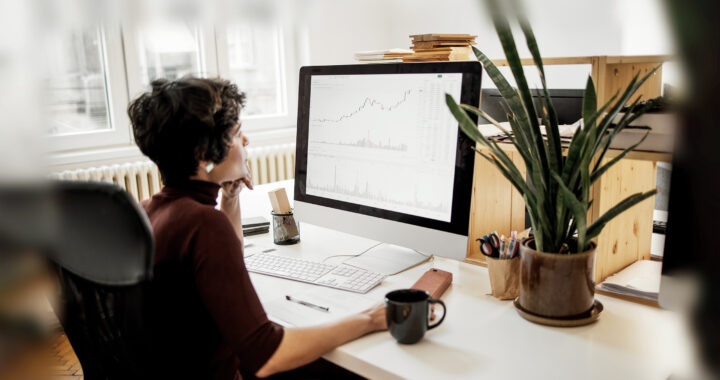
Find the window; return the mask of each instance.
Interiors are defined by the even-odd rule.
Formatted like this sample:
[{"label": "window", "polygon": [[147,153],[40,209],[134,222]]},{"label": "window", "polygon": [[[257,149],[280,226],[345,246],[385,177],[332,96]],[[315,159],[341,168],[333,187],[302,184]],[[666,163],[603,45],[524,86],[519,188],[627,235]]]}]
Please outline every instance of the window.
[{"label": "window", "polygon": [[155,23],[148,27],[140,29],[138,33],[140,64],[143,84],[148,84],[153,80],[159,78],[165,78],[172,80],[180,78],[186,75],[193,75],[200,76],[204,73],[203,64],[200,54],[199,31],[197,27],[186,23],[167,23]]},{"label": "window", "polygon": [[45,104],[48,121],[46,132],[53,150],[62,151],[123,145],[128,145],[131,140],[129,124],[125,111],[128,100],[124,66],[121,34],[119,25],[109,23],[102,26],[82,26],[51,31],[47,34],[43,48],[46,54],[48,72],[45,81]]},{"label": "window", "polygon": [[284,28],[272,20],[262,17],[257,21],[239,19],[229,23],[223,27],[216,28],[217,57],[220,75],[234,81],[247,95],[247,104],[242,116],[244,129],[249,132],[267,131],[273,129],[293,127],[295,123],[296,108],[289,106],[295,104],[297,97],[297,77],[292,44],[292,38]]},{"label": "window", "polygon": [[73,30],[65,34],[49,36],[47,61],[55,63],[49,66],[50,76],[47,80],[46,92],[50,121],[48,134],[54,135],[72,134],[111,129],[106,82],[106,67],[102,34],[100,29]]},{"label": "window", "polygon": [[238,84],[248,95],[248,102],[245,112],[247,116],[261,116],[282,115],[286,112],[283,83],[283,69],[281,59],[279,28],[273,25],[253,25],[249,23],[237,24],[227,26],[227,43],[229,78]]},{"label": "window", "polygon": [[158,78],[176,79],[186,75],[206,77],[221,76],[237,83],[240,89],[247,93],[247,106],[242,116],[246,132],[264,131],[282,128],[282,136],[295,125],[295,103],[297,95],[297,77],[293,51],[291,35],[271,17],[258,20],[241,21],[238,17],[228,24],[211,23],[189,17],[185,14],[166,14],[161,17],[136,17],[125,22],[92,27],[79,27],[63,33],[50,33],[47,58],[53,65],[46,81],[47,93],[46,100],[51,121],[46,129],[54,151],[73,157],[95,153],[83,153],[82,149],[107,150],[105,148],[126,149],[129,154],[139,154],[133,145],[130,124],[125,110],[129,101],[148,89],[149,83]]}]

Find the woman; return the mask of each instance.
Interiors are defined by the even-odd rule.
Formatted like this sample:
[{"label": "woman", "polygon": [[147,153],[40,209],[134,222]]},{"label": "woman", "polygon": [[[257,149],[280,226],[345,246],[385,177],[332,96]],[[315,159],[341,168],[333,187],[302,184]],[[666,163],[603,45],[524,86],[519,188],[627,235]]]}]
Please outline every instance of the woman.
[{"label": "woman", "polygon": [[[142,152],[155,162],[160,170],[165,187],[144,206],[153,227],[156,247],[150,310],[152,315],[153,339],[157,375],[164,377],[233,379],[242,376],[264,377],[311,363],[333,348],[371,332],[387,328],[382,305],[327,325],[308,328],[282,328],[269,321],[249,278],[243,259],[241,211],[238,194],[244,186],[252,189],[245,147],[248,143],[241,130],[238,116],[246,98],[235,85],[225,80],[187,77],[175,81],[157,80],[152,83],[152,91],[142,94],[128,106],[128,111],[136,142]],[[220,211],[215,208],[218,193],[221,189]]]}]

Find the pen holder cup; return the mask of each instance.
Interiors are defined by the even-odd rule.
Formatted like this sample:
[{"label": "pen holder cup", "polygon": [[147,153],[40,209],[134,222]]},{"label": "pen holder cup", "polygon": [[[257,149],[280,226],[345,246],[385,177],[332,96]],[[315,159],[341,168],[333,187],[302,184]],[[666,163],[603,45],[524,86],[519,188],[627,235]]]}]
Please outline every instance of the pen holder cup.
[{"label": "pen holder cup", "polygon": [[273,235],[274,243],[280,245],[289,245],[298,243],[300,241],[299,224],[295,221],[293,212],[288,213],[282,213],[282,214],[271,211],[273,230]]},{"label": "pen holder cup", "polygon": [[520,259],[521,257],[517,256],[511,259],[499,259],[490,257],[486,257],[488,265],[488,271],[490,279],[491,288],[493,296],[501,300],[513,300],[519,296]]}]

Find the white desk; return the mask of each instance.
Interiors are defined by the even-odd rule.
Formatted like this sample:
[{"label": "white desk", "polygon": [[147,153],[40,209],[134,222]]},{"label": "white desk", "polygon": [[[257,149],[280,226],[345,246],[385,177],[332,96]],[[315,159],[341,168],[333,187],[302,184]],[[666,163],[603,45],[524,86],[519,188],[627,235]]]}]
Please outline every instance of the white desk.
[{"label": "white desk", "polygon": [[[556,328],[537,325],[522,319],[509,301],[499,301],[488,295],[490,291],[486,268],[437,257],[432,261],[387,279],[366,295],[380,302],[387,291],[408,287],[428,269],[434,266],[453,273],[453,284],[442,298],[448,307],[448,314],[441,326],[429,332],[422,341],[414,345],[400,345],[386,332],[375,333],[344,345],[325,355],[326,359],[369,378],[441,379],[445,378],[490,379],[663,379],[693,367],[690,342],[681,317],[675,313],[596,294],[605,307],[598,321],[591,325],[573,328]],[[330,255],[358,253],[377,243],[371,240],[301,223],[301,243],[285,247],[273,245],[271,233],[246,238],[246,243],[254,243],[279,248],[274,254],[288,255],[319,261]],[[287,294],[317,291],[342,299],[349,297],[347,292],[251,273],[251,279],[264,305],[275,305]],[[255,191],[242,190],[241,198],[244,216],[263,215],[269,219],[270,206],[266,191],[284,186],[292,199],[292,180],[279,183],[258,186]],[[332,258],[329,263],[339,264],[344,258]]]}]

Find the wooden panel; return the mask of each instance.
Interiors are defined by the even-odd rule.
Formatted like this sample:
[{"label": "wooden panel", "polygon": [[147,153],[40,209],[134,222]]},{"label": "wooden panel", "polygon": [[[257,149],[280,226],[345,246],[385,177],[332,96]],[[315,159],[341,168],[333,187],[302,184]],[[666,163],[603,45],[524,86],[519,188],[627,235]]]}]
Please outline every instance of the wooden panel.
[{"label": "wooden panel", "polygon": [[673,56],[667,55],[650,55],[646,56],[606,56],[607,63],[611,64],[620,63],[653,63],[657,64],[671,60]]},{"label": "wooden panel", "polygon": [[596,88],[596,91],[598,107],[600,107],[606,103],[609,96],[606,95],[606,79],[605,81],[606,73],[607,57],[601,56],[597,57],[593,57],[592,69],[591,70],[591,75]]},{"label": "wooden panel", "polygon": [[[598,246],[597,251],[595,281],[599,282],[618,271],[640,259],[649,259],[652,230],[652,225],[654,202],[653,196],[620,215],[607,224],[597,240]],[[622,160],[605,173],[596,183],[593,190],[596,207],[591,210],[591,219],[594,220],[629,195],[643,191],[647,191],[655,187],[655,176],[656,164],[652,162],[629,160]]]},{"label": "wooden panel", "polygon": [[[467,258],[483,262],[486,258],[479,252],[479,243],[475,240],[488,233],[496,231],[501,235],[509,236],[511,229],[523,230],[525,221],[524,203],[518,192],[514,189],[510,183],[494,165],[480,156],[476,156],[474,172],[473,194],[471,204],[469,236]],[[518,153],[514,152],[509,152],[512,159],[519,167],[524,175],[525,167]]]},{"label": "wooden panel", "polygon": [[[543,65],[553,65],[576,64],[591,64],[594,57],[542,57]],[[507,60],[503,59],[490,60],[497,66],[508,66]],[[521,64],[526,66],[535,64],[532,58],[521,58]]]},{"label": "wooden panel", "polygon": [[[614,94],[619,91],[622,92],[630,81],[632,80],[633,76],[639,72],[641,77],[654,69],[660,63],[638,63],[624,64],[620,63],[618,64],[607,64],[604,82],[604,97],[597,97],[604,100],[598,103],[599,106],[608,100]],[[635,95],[628,101],[628,104],[640,95],[645,100],[657,97],[661,94],[661,88],[662,68],[660,68],[637,90]]]}]

